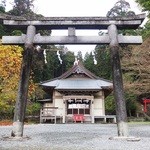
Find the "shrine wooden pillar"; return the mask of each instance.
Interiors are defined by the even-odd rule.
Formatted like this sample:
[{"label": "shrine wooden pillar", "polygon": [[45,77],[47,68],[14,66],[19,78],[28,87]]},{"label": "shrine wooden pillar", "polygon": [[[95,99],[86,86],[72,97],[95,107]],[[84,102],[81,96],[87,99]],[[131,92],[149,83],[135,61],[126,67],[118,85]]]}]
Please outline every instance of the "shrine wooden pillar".
[{"label": "shrine wooden pillar", "polygon": [[34,26],[28,26],[27,29],[27,34],[25,43],[25,47],[24,49],[22,62],[21,69],[19,84],[17,97],[16,102],[15,110],[14,114],[13,127],[12,131],[11,136],[16,137],[22,137],[23,135],[23,131],[24,123],[25,113],[27,101],[28,91],[29,81],[31,69],[32,60],[34,48],[33,45],[33,40],[36,33],[36,30]]},{"label": "shrine wooden pillar", "polygon": [[108,32],[110,39],[110,48],[111,58],[112,70],[113,80],[114,94],[116,109],[116,115],[118,131],[118,136],[128,136],[128,129],[127,120],[126,105],[124,96],[123,83],[121,67],[120,61],[119,50],[118,36],[117,29],[116,25],[113,24],[108,27]]}]

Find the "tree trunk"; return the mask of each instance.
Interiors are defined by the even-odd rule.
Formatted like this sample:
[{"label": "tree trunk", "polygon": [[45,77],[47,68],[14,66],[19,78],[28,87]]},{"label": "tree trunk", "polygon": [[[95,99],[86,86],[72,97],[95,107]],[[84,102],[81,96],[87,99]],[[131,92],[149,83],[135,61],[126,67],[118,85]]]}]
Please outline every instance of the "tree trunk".
[{"label": "tree trunk", "polygon": [[26,106],[27,102],[28,92],[29,80],[30,76],[31,68],[33,53],[34,48],[33,47],[33,40],[35,35],[35,31],[36,31],[34,26],[29,26],[27,29],[27,35],[25,43],[25,47],[23,55],[21,70],[19,85],[18,89],[18,93],[16,102],[14,115],[13,128],[11,135],[11,136],[16,137],[21,137],[23,136],[23,132],[24,122]]},{"label": "tree trunk", "polygon": [[121,68],[119,52],[118,35],[117,31],[117,27],[114,25],[110,25],[108,29],[108,31],[110,39],[110,49],[111,55],[112,67],[113,79],[114,95],[116,107],[116,114],[117,122],[118,132],[118,136],[128,136],[128,130],[127,119],[126,106],[124,96],[123,82]]}]

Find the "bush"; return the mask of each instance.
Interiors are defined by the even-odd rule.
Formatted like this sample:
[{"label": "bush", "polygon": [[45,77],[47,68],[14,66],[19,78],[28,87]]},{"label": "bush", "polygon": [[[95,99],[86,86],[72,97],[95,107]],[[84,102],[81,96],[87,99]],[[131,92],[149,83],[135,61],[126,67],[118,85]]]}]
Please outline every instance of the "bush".
[{"label": "bush", "polygon": [[[127,115],[131,117],[132,116],[136,116],[138,111],[139,111],[139,105],[140,105],[137,101],[137,96],[131,93],[125,93],[126,106],[127,114]],[[105,104],[106,114],[110,115],[114,115],[115,113],[115,102],[114,97],[112,94],[108,96],[105,100]]]},{"label": "bush", "polygon": [[31,103],[33,104],[28,104],[27,107],[26,112],[26,116],[39,116],[40,112],[41,105],[38,103]]},{"label": "bush", "polygon": [[105,100],[105,110],[107,115],[114,115],[115,113],[115,104],[114,97],[111,93],[111,95],[107,96]]},{"label": "bush", "polygon": [[0,120],[7,119],[12,119],[13,118],[14,110],[14,106],[10,105],[5,105],[7,104],[0,103]]}]

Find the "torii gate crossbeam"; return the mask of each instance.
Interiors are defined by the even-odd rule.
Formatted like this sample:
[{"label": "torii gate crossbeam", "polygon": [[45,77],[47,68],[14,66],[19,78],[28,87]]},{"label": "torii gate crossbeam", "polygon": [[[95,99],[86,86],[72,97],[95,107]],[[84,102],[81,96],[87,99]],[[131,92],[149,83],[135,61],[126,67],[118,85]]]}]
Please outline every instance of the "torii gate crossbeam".
[{"label": "torii gate crossbeam", "polygon": [[[43,45],[60,44],[86,44],[108,44],[110,43],[110,39],[108,35],[100,36],[74,36],[76,35],[68,36],[42,36],[38,34],[34,36],[33,43],[35,45]],[[26,35],[21,35],[23,36],[11,36],[11,39],[10,36],[4,36],[2,39],[3,44],[18,45],[24,45],[26,39]],[[122,44],[126,44],[130,45],[137,44],[141,44],[142,42],[142,37],[140,36],[128,36],[118,35],[118,42]]]},{"label": "torii gate crossbeam", "polygon": [[26,30],[27,28],[27,26],[32,25],[36,27],[36,30],[50,30],[54,29],[57,30],[68,29],[68,27],[71,27],[77,29],[97,29],[99,30],[104,29],[108,29],[108,26],[111,24],[115,24],[119,30],[126,29],[137,29],[142,22],[145,18],[145,14],[141,14],[133,17],[124,17],[116,18],[98,17],[47,17],[41,18],[38,20],[27,20],[24,18],[18,18],[6,17],[9,19],[5,19],[1,17],[0,16],[0,20],[2,18],[3,19],[3,23],[6,27],[10,27],[11,25],[11,28]]}]

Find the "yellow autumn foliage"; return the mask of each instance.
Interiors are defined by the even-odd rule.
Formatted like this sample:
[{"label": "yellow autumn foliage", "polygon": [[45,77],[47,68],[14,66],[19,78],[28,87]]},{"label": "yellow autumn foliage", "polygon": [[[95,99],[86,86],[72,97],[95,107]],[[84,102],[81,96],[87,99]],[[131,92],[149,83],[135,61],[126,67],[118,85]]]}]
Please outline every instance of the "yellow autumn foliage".
[{"label": "yellow autumn foliage", "polygon": [[14,103],[16,99],[18,84],[20,72],[21,63],[22,57],[22,53],[23,49],[21,47],[17,46],[9,46],[0,45],[0,110],[1,108],[0,113],[11,111],[10,110],[10,106],[14,106]]},{"label": "yellow autumn foliage", "polygon": [[[19,79],[20,81],[20,74],[22,58],[22,54],[23,48],[19,47],[20,46],[0,45],[0,115],[3,114],[3,115],[6,114],[6,116],[11,115],[12,115],[13,109],[14,108],[17,94]],[[30,76],[29,87],[29,97],[34,97],[33,94],[35,90],[35,85],[32,79],[33,73],[32,74],[31,78]]]},{"label": "yellow autumn foliage", "polygon": [[8,92],[12,90],[16,90],[17,88],[19,77],[21,64],[22,54],[23,49],[21,47],[17,46],[2,46],[1,44],[0,49],[0,81],[1,79],[0,86],[1,92]]}]

